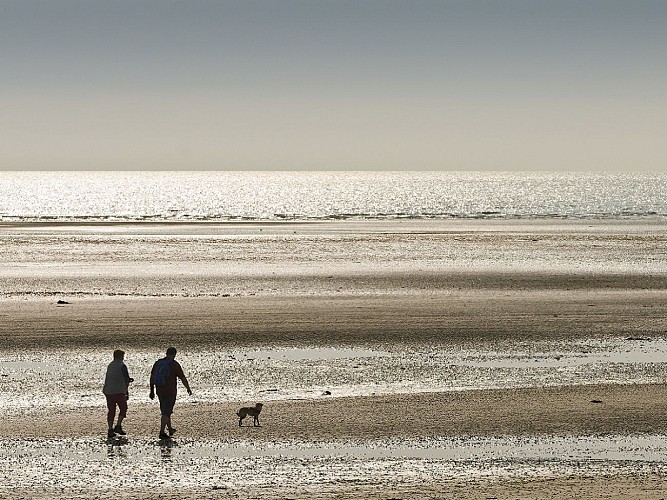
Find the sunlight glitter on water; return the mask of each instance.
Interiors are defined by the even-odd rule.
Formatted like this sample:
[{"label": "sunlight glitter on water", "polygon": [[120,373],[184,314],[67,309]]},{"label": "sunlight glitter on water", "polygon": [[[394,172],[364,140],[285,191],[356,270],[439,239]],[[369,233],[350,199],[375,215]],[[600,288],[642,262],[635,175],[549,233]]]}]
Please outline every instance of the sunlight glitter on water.
[{"label": "sunlight glitter on water", "polygon": [[0,172],[0,220],[237,220],[408,218],[514,218],[518,217],[587,218],[664,217],[667,211],[663,194],[667,187],[667,177],[663,174],[554,173],[519,172],[167,172]]},{"label": "sunlight glitter on water", "polygon": [[[444,345],[416,345],[378,349],[363,347],[306,347],[287,349],[268,346],[250,349],[201,350],[180,354],[179,359],[194,388],[193,401],[208,402],[297,399],[321,397],[325,393],[333,397],[381,394],[607,383],[654,383],[667,379],[667,339],[633,340],[610,338],[606,339],[582,339],[555,342],[543,341],[527,344],[515,341],[488,344],[480,343],[467,347]],[[106,354],[84,351],[37,353],[16,353],[0,357],[0,402],[4,411],[10,413],[52,406],[104,406],[101,389],[108,358]],[[130,374],[138,381],[130,389],[132,400],[148,402],[146,391],[150,368],[157,354],[146,352],[131,352],[126,359]],[[246,374],[251,370],[254,375],[250,381]]]},{"label": "sunlight glitter on water", "polygon": [[507,438],[446,438],[411,440],[382,440],[362,444],[354,442],[307,443],[303,442],[279,442],[265,443],[180,440],[166,444],[159,441],[142,439],[104,440],[92,438],[49,440],[0,440],[0,488],[47,486],[57,477],[59,487],[91,487],[90,478],[95,477],[95,488],[116,487],[160,487],[166,474],[181,487],[205,486],[243,489],[246,485],[304,486],[342,481],[417,482],[427,467],[429,479],[496,477],[535,477],[547,475],[633,473],[642,470],[664,472],[667,459],[667,435],[608,436]]}]

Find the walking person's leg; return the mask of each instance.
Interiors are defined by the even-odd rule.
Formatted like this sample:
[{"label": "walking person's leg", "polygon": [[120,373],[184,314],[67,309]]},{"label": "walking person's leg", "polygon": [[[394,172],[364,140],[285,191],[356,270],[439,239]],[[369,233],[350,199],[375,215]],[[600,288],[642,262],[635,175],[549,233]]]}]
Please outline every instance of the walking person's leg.
[{"label": "walking person's leg", "polygon": [[161,440],[168,438],[176,432],[176,429],[172,427],[171,420],[171,416],[175,402],[176,396],[174,395],[158,395],[160,402],[161,415],[160,432],[159,436]]},{"label": "walking person's leg", "polygon": [[105,395],[106,397],[108,411],[107,415],[108,429],[108,437],[114,437],[113,424],[115,418],[116,410],[116,403],[112,395]]},{"label": "walking person's leg", "polygon": [[119,415],[117,424],[114,429],[115,433],[122,435],[126,435],[126,432],[123,430],[121,425],[123,420],[126,418],[127,410],[127,396],[123,395],[117,399],[117,403],[119,410]]},{"label": "walking person's leg", "polygon": [[171,428],[171,417],[169,416],[162,415],[161,420],[160,434],[164,434],[166,430],[166,429]]}]

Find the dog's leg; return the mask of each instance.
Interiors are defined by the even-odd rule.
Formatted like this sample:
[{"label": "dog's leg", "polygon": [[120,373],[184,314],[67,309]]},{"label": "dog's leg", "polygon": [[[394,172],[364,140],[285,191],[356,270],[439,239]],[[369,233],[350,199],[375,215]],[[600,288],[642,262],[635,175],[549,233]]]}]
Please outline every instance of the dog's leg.
[{"label": "dog's leg", "polygon": [[244,418],[244,416],[241,416],[239,413],[239,427],[243,426],[242,425],[242,422]]},{"label": "dog's leg", "polygon": [[254,418],[253,425],[256,426],[260,426],[259,419],[259,415],[255,415]]}]

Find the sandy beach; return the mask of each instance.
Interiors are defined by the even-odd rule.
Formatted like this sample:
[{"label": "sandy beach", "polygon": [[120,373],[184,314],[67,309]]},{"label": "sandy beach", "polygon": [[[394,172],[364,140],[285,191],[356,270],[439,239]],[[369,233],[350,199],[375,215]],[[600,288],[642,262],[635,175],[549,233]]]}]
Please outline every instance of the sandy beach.
[{"label": "sandy beach", "polygon": [[[499,443],[483,444],[489,455],[477,463],[487,470],[476,475],[427,471],[390,474],[363,471],[363,457],[369,450],[386,449],[388,455],[371,459],[382,462],[405,455],[404,446],[425,446],[422,463],[465,461],[464,457],[442,458],[436,450],[463,446],[480,439],[500,439],[520,456],[539,439],[541,448],[569,451],[562,438],[583,442],[609,435],[622,446],[630,436],[666,436],[667,387],[659,383],[607,384],[451,391],[340,397],[335,395],[265,402],[261,428],[238,427],[234,411],[247,401],[211,402],[181,395],[175,416],[183,446],[189,446],[195,455],[208,456],[200,450],[214,443],[227,448],[217,454],[219,461],[235,456],[228,449],[241,446],[248,462],[259,468],[257,483],[245,478],[236,486],[233,473],[224,480],[207,478],[199,484],[162,484],[144,490],[138,477],[113,493],[120,498],[434,498],[660,498],[664,494],[662,462],[644,457],[631,467],[598,471],[585,465],[563,462],[527,476],[499,473],[494,460],[503,460],[503,453],[492,451]],[[51,301],[3,301],[3,311],[15,320],[0,327],[0,337],[6,352],[27,352],[36,345],[70,351],[110,350],[117,345],[126,345],[130,357],[133,350],[158,350],[167,339],[178,340],[187,370],[187,349],[207,349],[217,345],[225,349],[269,344],[278,349],[292,349],[306,344],[327,347],[360,344],[374,346],[442,342],[442,335],[452,335],[447,341],[462,344],[486,338],[491,343],[512,337],[539,341],[540,334],[566,342],[582,329],[633,344],[639,338],[655,340],[667,331],[664,294],[661,290],[621,290],[617,282],[614,290],[608,293],[547,291],[506,291],[468,290],[462,296],[445,293],[424,296],[298,298],[254,297],[246,298],[141,300],[89,299],[58,306]],[[86,453],[109,446],[102,437],[104,409],[101,405],[22,410],[5,417],[0,428],[0,447],[22,450],[26,443],[48,443],[62,449],[84,439]],[[298,451],[320,447],[322,457],[348,457],[346,470],[359,469],[359,475],[348,482],[331,480],[337,469],[323,468],[323,477],[294,486],[283,476],[271,478],[272,465],[262,464],[267,446],[280,446],[291,464],[316,470],[317,452],[304,459]],[[131,437],[119,449],[137,448],[149,456],[165,451],[156,438],[157,408],[146,398],[146,389],[134,389],[126,427]],[[8,498],[51,498],[57,490],[38,481],[16,481],[23,473],[11,468],[9,455],[2,455],[3,495]],[[56,492],[63,498],[103,498],[109,486],[70,484]],[[581,463],[604,464],[606,454],[591,449]],[[63,334],[57,338],[49,337],[55,321]],[[27,446],[22,461],[33,454]],[[3,377],[5,390],[13,388]],[[116,332],[112,341],[104,333]]]},{"label": "sandy beach", "polygon": [[[140,225],[103,230],[120,232],[127,256],[112,264],[103,260],[107,240],[100,246],[86,235],[101,229],[10,227],[0,310],[0,399],[3,415],[0,425],[0,495],[4,498],[392,498],[664,498],[667,455],[667,369],[667,277],[654,270],[664,237],[657,226],[636,229],[629,244],[637,251],[615,261],[614,252],[627,244],[629,226],[585,228],[577,225],[489,227],[460,232],[450,223],[428,230],[402,227],[384,243],[405,249],[435,246],[467,252],[447,262],[438,254],[401,261],[388,245],[382,252],[391,265],[373,264],[378,255],[357,253],[384,225],[365,226],[362,239],[338,234],[324,245],[300,258],[281,252],[279,265],[261,264],[269,253],[247,256],[230,266],[211,257],[231,233],[257,231],[257,226],[222,227],[201,250],[202,227],[184,226],[193,251],[178,257],[151,241],[135,243],[156,253],[130,258]],[[157,440],[158,407],[147,398],[149,365],[172,343],[193,387],[194,396],[179,395],[174,421],[179,433],[169,444]],[[137,381],[131,388],[126,438],[107,440],[101,379],[115,348],[126,350],[126,364]],[[320,240],[294,233],[321,229],[277,225],[247,248],[319,245]],[[499,245],[517,262],[516,252],[544,244],[544,254],[531,249],[520,268],[500,264],[466,268],[469,259]],[[76,266],[45,260],[44,245],[61,245],[63,239],[75,239],[81,250]],[[238,426],[236,408],[262,401],[261,427]],[[183,237],[184,228],[163,225],[155,230],[160,238]],[[549,255],[557,246],[561,260],[530,266],[530,258]],[[340,248],[355,258],[349,265],[335,259]],[[609,258],[597,266],[594,257],[601,251]]]},{"label": "sandy beach", "polygon": [[[479,391],[314,400],[272,402],[262,414],[262,428],[237,427],[234,412],[238,405],[234,403],[204,405],[183,401],[175,418],[183,432],[184,446],[195,448],[203,443],[226,443],[229,449],[217,452],[231,460],[230,448],[246,457],[249,467],[258,456],[269,445],[286,447],[280,452],[306,466],[310,458],[295,451],[319,446],[322,457],[331,454],[331,443],[339,443],[334,453],[348,458],[347,468],[354,469],[369,447],[448,437],[457,439],[446,443],[459,446],[486,438],[512,442],[515,450],[530,449],[541,439],[557,451],[559,437],[572,437],[584,442],[597,435],[609,435],[622,443],[625,436],[667,433],[664,415],[667,408],[667,393],[665,385],[620,386],[597,385],[561,388]],[[278,476],[272,485],[248,485],[236,488],[231,477],[224,487],[219,481],[181,488],[176,483],[151,491],[143,490],[140,483],[113,491],[120,498],[246,498],[465,498],[623,498],[659,498],[667,492],[664,482],[664,465],[639,466],[611,475],[589,470],[560,475],[546,469],[541,476],[521,477],[434,478],[416,484],[403,478],[373,477],[359,478],[351,484],[332,484],[326,476],[317,485],[301,490]],[[99,408],[51,412],[31,418],[10,418],[4,421],[0,441],[4,444],[19,439],[51,442],[80,439],[98,433],[103,412]],[[159,455],[166,449],[155,440],[156,410],[147,404],[133,405],[127,427],[132,436],[115,448],[131,448],[134,440]],[[3,489],[3,496],[40,498],[55,495],[57,490],[47,485],[31,488]],[[62,491],[67,498],[104,497],[104,489],[94,487],[70,488]],[[589,461],[605,461],[604,453],[596,454],[592,445]],[[242,441],[242,451],[229,444]],[[491,462],[488,467],[499,467]]]}]

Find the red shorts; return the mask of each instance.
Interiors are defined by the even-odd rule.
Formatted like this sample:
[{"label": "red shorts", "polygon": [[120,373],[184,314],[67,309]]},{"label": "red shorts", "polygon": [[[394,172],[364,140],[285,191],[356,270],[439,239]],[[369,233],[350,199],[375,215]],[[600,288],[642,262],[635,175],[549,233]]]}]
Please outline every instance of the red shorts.
[{"label": "red shorts", "polygon": [[119,417],[125,418],[127,411],[127,396],[123,393],[118,394],[106,395],[107,405],[109,412],[109,414],[115,416],[116,408],[117,404],[119,411]]}]

